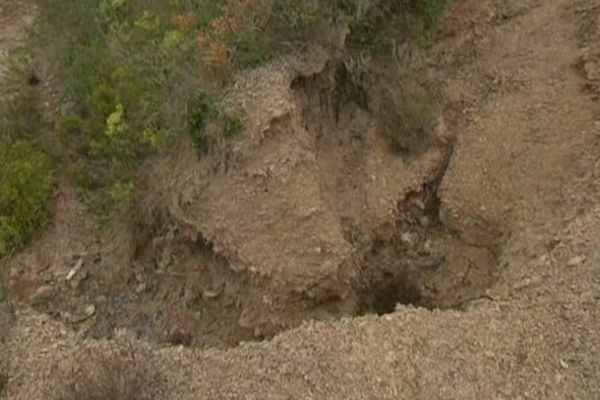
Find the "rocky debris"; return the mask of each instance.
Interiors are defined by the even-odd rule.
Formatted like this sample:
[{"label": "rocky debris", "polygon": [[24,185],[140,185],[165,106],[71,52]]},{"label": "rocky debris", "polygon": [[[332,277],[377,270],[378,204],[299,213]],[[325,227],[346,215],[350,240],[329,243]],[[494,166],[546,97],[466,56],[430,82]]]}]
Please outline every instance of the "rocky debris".
[{"label": "rocky debris", "polygon": [[95,314],[96,310],[95,306],[94,305],[90,305],[86,307],[84,311],[84,315],[86,318],[90,318],[91,317]]}]

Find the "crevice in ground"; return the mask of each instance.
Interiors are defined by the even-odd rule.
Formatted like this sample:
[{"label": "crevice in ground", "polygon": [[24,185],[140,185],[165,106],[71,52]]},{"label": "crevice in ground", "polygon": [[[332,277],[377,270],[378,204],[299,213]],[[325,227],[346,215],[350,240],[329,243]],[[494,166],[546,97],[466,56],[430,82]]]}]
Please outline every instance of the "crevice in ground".
[{"label": "crevice in ground", "polygon": [[[458,308],[470,300],[485,297],[485,291],[495,282],[500,248],[499,233],[479,232],[469,232],[480,239],[474,243],[466,240],[461,233],[448,227],[442,220],[440,211],[442,202],[437,191],[447,170],[453,151],[453,145],[449,144],[443,150],[443,155],[438,167],[429,180],[416,190],[411,192],[398,202],[397,220],[384,233],[365,248],[358,260],[358,274],[354,285],[358,314],[383,314],[393,312],[398,304],[437,309]],[[488,225],[489,230],[496,230]]]},{"label": "crevice in ground", "polygon": [[313,76],[297,79],[293,86],[305,100],[304,118],[309,129],[315,132],[317,147],[321,152],[317,158],[322,171],[323,193],[330,196],[329,205],[337,212],[347,240],[354,249],[354,256],[340,267],[342,271],[351,271],[349,292],[344,308],[352,315],[393,313],[397,303],[421,307],[445,309],[459,307],[469,301],[483,296],[496,279],[500,242],[500,230],[488,222],[480,221],[479,228],[458,229],[443,220],[443,201],[439,196],[438,190],[449,166],[454,150],[454,139],[434,131],[410,151],[392,155],[388,163],[397,161],[395,174],[406,174],[411,165],[420,166],[419,161],[426,154],[435,155],[433,164],[423,164],[429,170],[422,177],[422,183],[396,201],[394,213],[389,219],[378,225],[369,225],[364,215],[373,191],[372,176],[365,176],[364,167],[370,155],[368,150],[379,146],[378,155],[393,153],[379,129],[380,121],[382,114],[375,111],[378,103],[370,100],[379,94],[364,85],[374,85],[367,78],[354,76],[343,61],[332,62],[321,72]]},{"label": "crevice in ground", "polygon": [[[471,299],[481,297],[496,278],[499,238],[494,227],[484,223],[485,230],[465,232],[448,225],[442,215],[443,201],[437,192],[453,155],[453,141],[440,138],[434,133],[412,152],[395,154],[378,128],[379,122],[373,112],[366,78],[352,74],[342,60],[331,60],[324,70],[314,75],[295,79],[290,85],[303,107],[301,115],[283,119],[278,122],[279,136],[299,117],[314,143],[321,195],[338,220],[345,240],[353,251],[351,257],[339,261],[338,276],[322,278],[335,282],[314,288],[310,294],[300,291],[283,300],[270,296],[269,278],[256,273],[231,253],[227,253],[192,223],[170,209],[155,210],[132,235],[131,258],[119,273],[119,285],[87,288],[85,305],[92,303],[94,316],[72,325],[92,338],[112,338],[117,329],[126,328],[139,337],[174,345],[225,348],[236,346],[241,342],[266,340],[307,320],[335,320],[342,317],[391,313],[400,304],[443,309],[458,307]],[[373,176],[365,172],[365,164],[383,157],[389,185],[377,189],[391,201],[392,214],[380,221],[366,211],[373,200],[380,201],[373,192]],[[425,166],[429,169],[414,174],[421,180],[408,191],[397,193],[395,185],[407,183],[394,177]],[[47,311],[60,316],[65,307],[58,299]],[[80,289],[74,299],[81,309]],[[426,155],[435,161],[426,163],[422,161]]]}]

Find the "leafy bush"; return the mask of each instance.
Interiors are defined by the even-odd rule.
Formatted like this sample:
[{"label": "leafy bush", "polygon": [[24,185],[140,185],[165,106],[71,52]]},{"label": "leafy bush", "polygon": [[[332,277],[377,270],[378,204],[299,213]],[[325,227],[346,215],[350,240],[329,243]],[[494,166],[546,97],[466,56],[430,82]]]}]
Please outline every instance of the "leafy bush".
[{"label": "leafy bush", "polygon": [[13,142],[6,138],[0,138],[0,145],[0,194],[0,258],[6,256],[10,251],[30,238],[45,225],[48,218],[48,202],[51,196],[53,181],[50,166],[50,160],[43,152],[27,141],[17,141]]},{"label": "leafy bush", "polygon": [[238,117],[229,115],[219,110],[214,99],[203,91],[195,94],[189,99],[187,107],[187,126],[188,132],[197,151],[201,154],[208,150],[210,139],[217,139],[211,138],[207,128],[208,124],[213,124],[218,127],[221,134],[225,139],[229,139],[240,133],[243,129],[243,121]]},{"label": "leafy bush", "polygon": [[264,32],[249,29],[237,35],[231,40],[234,50],[233,63],[238,68],[256,67],[264,63],[273,57],[273,53],[269,41]]},{"label": "leafy bush", "polygon": [[243,121],[238,117],[224,114],[221,118],[222,131],[222,135],[227,139],[232,138],[240,134],[244,127]]},{"label": "leafy bush", "polygon": [[42,5],[42,33],[52,41],[47,45],[55,49],[57,69],[64,85],[64,93],[72,106],[59,120],[59,133],[63,143],[77,155],[80,181],[87,182],[89,187],[100,189],[112,200],[123,199],[123,188],[132,186],[129,182],[144,159],[164,148],[173,133],[183,129],[181,122],[172,118],[170,92],[176,80],[180,77],[185,65],[193,61],[193,38],[183,31],[182,20],[170,19],[184,8],[183,2],[133,2],[117,0],[49,0]]},{"label": "leafy bush", "polygon": [[[58,125],[59,135],[63,143],[74,154],[77,180],[88,190],[93,190],[101,203],[119,203],[133,196],[136,170],[145,159],[161,151],[179,134],[188,131],[196,148],[203,152],[208,146],[205,124],[216,121],[223,130],[223,137],[231,137],[232,132],[241,130],[241,125],[217,110],[217,99],[221,91],[218,80],[198,78],[213,68],[226,72],[230,57],[229,43],[240,50],[235,60],[240,65],[255,65],[267,59],[268,55],[258,39],[251,34],[253,27],[231,30],[232,23],[223,23],[224,18],[232,18],[232,11],[221,1],[213,0],[162,2],[134,2],[122,0],[47,0],[41,7],[43,36],[51,39],[46,45],[55,50],[52,55],[64,86],[64,93],[71,106],[60,118]],[[236,18],[247,17],[250,13],[240,13],[236,7]]]},{"label": "leafy bush", "polygon": [[[49,216],[49,204],[53,190],[52,160],[48,154],[54,149],[47,122],[41,110],[38,85],[39,79],[33,66],[32,52],[28,37],[24,41],[3,60],[7,68],[3,69],[0,84],[0,262],[14,250],[35,235],[45,226]],[[0,300],[2,300],[2,286],[6,284],[3,268],[0,264]]]}]

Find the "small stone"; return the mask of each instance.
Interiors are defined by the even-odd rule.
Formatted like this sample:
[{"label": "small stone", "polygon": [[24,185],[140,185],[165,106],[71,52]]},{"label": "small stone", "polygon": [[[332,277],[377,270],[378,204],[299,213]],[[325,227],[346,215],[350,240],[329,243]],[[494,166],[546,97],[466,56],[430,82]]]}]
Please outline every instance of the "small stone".
[{"label": "small stone", "polygon": [[319,212],[319,208],[317,207],[313,207],[308,210],[308,216],[315,214],[317,214]]},{"label": "small stone", "polygon": [[204,291],[203,291],[202,295],[204,299],[214,299],[220,296],[220,291],[214,290],[206,290]]},{"label": "small stone", "polygon": [[586,260],[587,259],[583,256],[574,256],[576,257],[572,257],[567,263],[567,266],[572,267],[577,266],[584,263]]},{"label": "small stone", "polygon": [[524,279],[520,282],[514,285],[513,284],[513,289],[519,291],[528,288],[537,284],[542,280],[538,277],[533,277],[535,278],[526,278]]},{"label": "small stone", "polygon": [[560,360],[560,362],[559,362],[561,367],[564,369],[568,369],[569,367],[569,366],[564,360]]},{"label": "small stone", "polygon": [[145,292],[147,289],[147,284],[145,283],[140,283],[136,288],[136,292],[137,294],[141,294]]},{"label": "small stone", "polygon": [[85,317],[88,318],[89,318],[95,314],[96,310],[95,306],[94,305],[91,305],[87,306],[84,312]]},{"label": "small stone", "polygon": [[50,301],[55,294],[55,290],[52,286],[48,285],[43,285],[38,288],[31,297],[31,303],[34,305],[41,305],[46,303]]},{"label": "small stone", "polygon": [[423,211],[425,210],[425,203],[420,199],[416,199],[414,203],[417,208]]},{"label": "small stone", "polygon": [[407,232],[403,233],[402,232],[401,238],[402,242],[403,242],[410,245],[414,244],[414,240],[411,234]]},{"label": "small stone", "polygon": [[83,265],[83,260],[81,257],[76,264],[69,272],[66,276],[66,281],[70,281],[77,273],[82,267]]}]

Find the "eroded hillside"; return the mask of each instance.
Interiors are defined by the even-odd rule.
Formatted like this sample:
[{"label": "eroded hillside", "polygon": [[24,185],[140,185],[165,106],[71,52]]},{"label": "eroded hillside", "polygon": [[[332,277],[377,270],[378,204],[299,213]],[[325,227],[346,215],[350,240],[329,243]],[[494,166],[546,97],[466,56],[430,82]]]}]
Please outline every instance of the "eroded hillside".
[{"label": "eroded hillside", "polygon": [[[598,35],[600,31],[599,1],[460,1],[453,2],[443,13],[432,42],[424,47],[396,46],[392,60],[366,59],[317,42],[256,67],[236,73],[222,101],[222,115],[244,115],[243,131],[233,140],[215,140],[202,158],[188,141],[177,142],[169,151],[144,163],[138,178],[144,190],[135,199],[135,224],[113,225],[108,235],[97,230],[73,186],[60,180],[52,220],[46,232],[8,259],[8,305],[0,316],[5,332],[1,350],[7,399],[27,399],[51,396],[73,380],[85,383],[86,369],[102,369],[102,363],[91,364],[85,359],[103,352],[136,366],[141,359],[156,371],[137,374],[147,379],[143,398],[189,399],[196,398],[378,398],[570,398],[595,399],[599,396],[600,346],[596,333],[600,296],[598,237],[600,227],[599,190]],[[389,134],[409,125],[408,133],[400,137]],[[352,37],[342,29],[333,39]],[[406,119],[405,109],[422,118]]]}]

